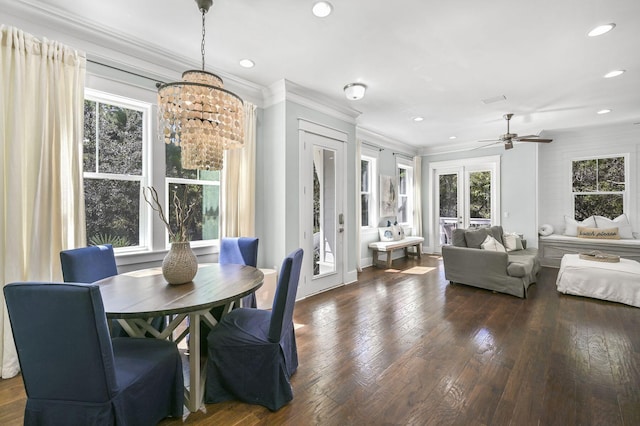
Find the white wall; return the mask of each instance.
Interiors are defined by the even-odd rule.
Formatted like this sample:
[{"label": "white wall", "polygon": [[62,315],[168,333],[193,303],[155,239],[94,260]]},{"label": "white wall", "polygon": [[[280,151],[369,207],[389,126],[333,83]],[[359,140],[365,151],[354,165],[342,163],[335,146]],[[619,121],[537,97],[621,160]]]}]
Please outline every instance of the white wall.
[{"label": "white wall", "polygon": [[629,124],[607,126],[596,126],[587,128],[562,130],[546,132],[545,136],[554,139],[552,143],[542,146],[539,152],[540,163],[539,174],[539,224],[552,224],[556,233],[562,233],[564,229],[564,215],[573,217],[571,193],[571,161],[577,158],[595,156],[605,156],[628,153],[630,161],[629,168],[631,172],[628,183],[629,198],[625,212],[629,217],[634,232],[640,231],[640,173],[637,168],[640,163],[640,127]]}]

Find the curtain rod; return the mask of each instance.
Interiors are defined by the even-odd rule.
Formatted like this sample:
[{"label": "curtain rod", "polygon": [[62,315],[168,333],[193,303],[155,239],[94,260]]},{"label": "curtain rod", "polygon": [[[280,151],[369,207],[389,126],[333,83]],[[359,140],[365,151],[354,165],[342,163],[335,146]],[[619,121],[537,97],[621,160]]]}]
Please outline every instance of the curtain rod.
[{"label": "curtain rod", "polygon": [[400,152],[393,152],[393,155],[396,156],[403,156],[409,159],[413,159],[414,157],[414,156]]},{"label": "curtain rod", "polygon": [[87,63],[88,62],[102,66],[122,72],[142,78],[152,81],[156,83],[156,88],[159,84],[163,84],[164,82],[157,79],[130,71],[107,64],[96,61],[95,60],[87,59]]},{"label": "curtain rod", "polygon": [[365,145],[374,148],[379,150],[377,151],[382,151],[385,149],[381,147],[377,145],[376,145],[363,141],[361,141],[361,145]]}]

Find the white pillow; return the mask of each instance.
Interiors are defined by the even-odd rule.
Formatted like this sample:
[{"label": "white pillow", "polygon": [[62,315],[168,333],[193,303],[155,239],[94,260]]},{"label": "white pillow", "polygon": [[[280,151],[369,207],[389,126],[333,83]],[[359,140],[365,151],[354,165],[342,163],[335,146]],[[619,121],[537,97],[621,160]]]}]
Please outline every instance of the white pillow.
[{"label": "white pillow", "polygon": [[591,228],[596,227],[596,223],[595,218],[591,216],[581,222],[579,222],[567,216],[564,216],[565,222],[565,228],[564,235],[568,236],[572,236],[577,237],[577,230],[578,226],[587,227]]},{"label": "white pillow", "polygon": [[523,250],[523,246],[522,241],[520,237],[517,233],[504,233],[503,236],[504,245],[507,252],[518,250]]},{"label": "white pillow", "polygon": [[382,228],[378,228],[380,241],[384,242],[393,241],[394,237],[392,227],[380,227]]},{"label": "white pillow", "polygon": [[494,238],[492,236],[488,235],[487,236],[481,245],[481,248],[485,250],[500,252],[506,252],[506,250],[504,246]]},{"label": "white pillow", "polygon": [[545,224],[541,225],[538,231],[539,235],[543,236],[547,236],[553,234],[554,230],[553,226],[549,224]]},{"label": "white pillow", "polygon": [[598,228],[612,228],[617,227],[620,238],[625,239],[633,239],[634,237],[632,231],[631,225],[626,214],[623,214],[612,220],[601,216],[595,216],[595,221]]}]

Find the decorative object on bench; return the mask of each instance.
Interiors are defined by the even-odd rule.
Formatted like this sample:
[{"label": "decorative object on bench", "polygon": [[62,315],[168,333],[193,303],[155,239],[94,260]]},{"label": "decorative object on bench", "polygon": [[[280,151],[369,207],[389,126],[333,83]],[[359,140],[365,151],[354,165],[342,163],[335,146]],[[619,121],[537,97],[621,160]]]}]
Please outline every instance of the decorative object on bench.
[{"label": "decorative object on bench", "polygon": [[549,224],[545,224],[541,225],[538,231],[539,235],[543,236],[547,236],[553,234],[554,230],[553,226]]},{"label": "decorative object on bench", "polygon": [[[373,251],[373,266],[379,266],[378,261],[378,256],[380,252],[385,252],[387,257],[384,266],[390,268],[392,264],[392,256],[393,250],[400,249],[404,249],[404,256],[414,256],[421,257],[421,245],[424,241],[424,237],[412,236],[406,236],[399,240],[382,240],[378,242],[373,242],[368,245]],[[412,247],[414,247],[414,251],[412,252],[408,250]]]},{"label": "decorative object on bench", "polygon": [[563,255],[556,283],[558,291],[562,293],[588,297],[622,303],[640,308],[640,262],[622,258],[618,263],[604,262],[596,262],[581,259],[578,254]]},{"label": "decorative object on bench", "polygon": [[593,261],[613,263],[620,263],[620,256],[604,253],[597,250],[594,250],[586,253],[580,253],[579,256],[580,259]]},{"label": "decorative object on bench", "polygon": [[540,266],[537,256],[537,249],[531,248],[503,252],[481,249],[484,242],[490,236],[504,247],[504,232],[501,226],[494,226],[490,228],[481,228],[476,230],[454,229],[452,237],[453,245],[446,245],[442,247],[442,254],[446,279],[453,283],[460,283],[525,298],[529,286],[536,281]]},{"label": "decorative object on bench", "polygon": [[609,228],[605,229],[601,228],[590,228],[578,226],[578,230],[577,237],[580,238],[605,239],[610,239],[619,240],[620,236],[618,232],[618,228]]}]

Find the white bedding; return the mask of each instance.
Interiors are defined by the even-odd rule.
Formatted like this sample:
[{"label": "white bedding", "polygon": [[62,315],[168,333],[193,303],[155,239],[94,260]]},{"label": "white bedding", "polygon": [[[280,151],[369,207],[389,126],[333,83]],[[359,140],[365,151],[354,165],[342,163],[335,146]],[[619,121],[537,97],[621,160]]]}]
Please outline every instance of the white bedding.
[{"label": "white bedding", "polygon": [[556,283],[558,291],[564,293],[589,297],[622,303],[640,308],[640,263],[629,259],[620,259],[620,263],[608,263],[580,259],[578,254],[566,254],[562,259]]}]

